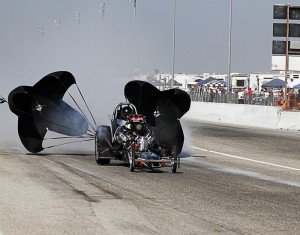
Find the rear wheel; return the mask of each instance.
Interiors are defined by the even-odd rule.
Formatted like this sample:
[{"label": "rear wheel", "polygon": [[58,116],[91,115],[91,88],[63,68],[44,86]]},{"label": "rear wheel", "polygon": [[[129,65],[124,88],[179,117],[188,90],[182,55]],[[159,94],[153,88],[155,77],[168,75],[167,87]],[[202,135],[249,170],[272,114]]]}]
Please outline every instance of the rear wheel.
[{"label": "rear wheel", "polygon": [[102,165],[108,165],[110,163],[110,159],[101,157],[101,156],[106,149],[107,151],[107,148],[100,147],[96,142],[95,145],[95,159],[97,163],[97,164]]},{"label": "rear wheel", "polygon": [[97,163],[98,164],[102,165],[106,165],[110,163],[110,159],[103,156],[103,153],[110,149],[108,147],[107,141],[111,142],[111,130],[109,126],[104,126],[98,126],[97,129],[95,140],[95,159]]},{"label": "rear wheel", "polygon": [[171,158],[172,156],[172,161],[171,165],[172,173],[176,173],[177,169],[177,148],[175,144],[172,149]]}]

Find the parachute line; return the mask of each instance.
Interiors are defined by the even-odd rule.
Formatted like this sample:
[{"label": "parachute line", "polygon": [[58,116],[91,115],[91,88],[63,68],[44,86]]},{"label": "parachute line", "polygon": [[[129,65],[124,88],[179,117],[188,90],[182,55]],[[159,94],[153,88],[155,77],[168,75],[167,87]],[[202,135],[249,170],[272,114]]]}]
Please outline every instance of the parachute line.
[{"label": "parachute line", "polygon": [[[69,128],[65,126],[59,124],[55,122],[50,121],[46,119],[44,119],[50,123],[52,123],[56,125],[64,128],[69,130],[74,131],[80,132],[80,131],[75,129]],[[90,131],[90,130],[89,129],[89,131]]]},{"label": "parachute line", "polygon": [[[58,110],[55,106],[51,105],[50,104],[51,108],[52,108],[59,112],[60,113],[66,116],[75,121],[75,119],[71,116],[67,115],[59,109]],[[91,127],[93,128],[93,131],[92,131],[88,129],[87,131],[91,133],[91,135],[93,135],[94,136],[96,131],[93,127],[89,122],[89,121],[82,111],[83,110],[80,110],[85,118],[88,122]],[[62,127],[66,127],[65,126],[57,124],[58,123],[52,122],[50,123],[52,123]],[[74,130],[77,131],[74,129],[66,128],[70,130]],[[80,109],[78,105],[76,106]],[[50,122],[49,120],[45,119],[46,120]]]},{"label": "parachute line", "polygon": [[[77,120],[75,119],[71,116],[66,114],[59,109],[58,109],[54,106],[53,105],[49,105],[49,106],[57,111],[67,117],[75,121]],[[62,125],[60,125],[54,122],[50,122],[56,124],[62,127],[65,127]],[[74,129],[72,129],[68,128],[68,129],[72,130],[76,130]],[[45,119],[45,120],[49,121],[46,119]]]},{"label": "parachute line", "polygon": [[74,98],[70,93],[68,90],[67,92],[74,102],[78,108],[81,112],[84,117],[85,117],[89,124],[92,128],[94,131],[95,133],[96,131],[96,130],[90,122],[88,118],[87,117],[78,104]]},{"label": "parachute line", "polygon": [[4,102],[8,103],[4,97],[0,94],[0,103],[6,103]]},{"label": "parachute line", "polygon": [[88,106],[82,94],[81,90],[80,90],[78,85],[77,84],[76,82],[76,86],[85,104],[94,122],[95,126],[97,126],[97,124]]},{"label": "parachute line", "polygon": [[[96,131],[95,127],[93,127],[93,124],[92,126],[89,120],[78,104],[74,98],[70,93],[67,88],[66,91],[72,99],[78,108],[81,112],[81,114],[85,117],[87,121],[94,131],[95,133]],[[76,82],[75,80],[75,82],[76,86],[79,91],[80,94],[82,98],[90,113],[94,121],[96,126],[97,126],[97,125],[87,105],[82,95]],[[61,80],[57,78],[58,80],[64,88],[66,88],[64,84]]]},{"label": "parachute line", "polygon": [[78,141],[67,142],[65,143],[54,145],[43,148],[43,149],[47,149],[59,146],[70,144],[82,142],[91,141],[93,140],[94,142],[94,138],[90,138],[90,139]]},{"label": "parachute line", "polygon": [[50,140],[65,139],[86,139],[95,138],[92,136],[79,136],[75,137],[65,136],[63,137],[56,137],[46,138],[43,140]]},{"label": "parachute line", "polygon": [[95,136],[95,132],[92,132],[92,131],[88,129],[87,132],[90,132],[88,133],[90,134],[86,133],[86,134],[91,136]]}]

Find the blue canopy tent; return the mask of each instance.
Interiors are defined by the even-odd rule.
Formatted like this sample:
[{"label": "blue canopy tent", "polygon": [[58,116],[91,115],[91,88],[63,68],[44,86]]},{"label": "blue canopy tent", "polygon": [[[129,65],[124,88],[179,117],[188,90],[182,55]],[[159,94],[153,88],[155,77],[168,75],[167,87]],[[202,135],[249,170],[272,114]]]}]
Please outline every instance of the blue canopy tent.
[{"label": "blue canopy tent", "polygon": [[274,79],[262,85],[262,87],[267,88],[278,88],[285,87],[285,81],[284,81],[280,79]]},{"label": "blue canopy tent", "polygon": [[211,77],[208,78],[202,82],[202,84],[206,84],[214,80],[217,80],[215,78]]},{"label": "blue canopy tent", "polygon": [[206,80],[202,79],[197,79],[193,81],[196,82],[199,84],[204,84],[202,83]]}]

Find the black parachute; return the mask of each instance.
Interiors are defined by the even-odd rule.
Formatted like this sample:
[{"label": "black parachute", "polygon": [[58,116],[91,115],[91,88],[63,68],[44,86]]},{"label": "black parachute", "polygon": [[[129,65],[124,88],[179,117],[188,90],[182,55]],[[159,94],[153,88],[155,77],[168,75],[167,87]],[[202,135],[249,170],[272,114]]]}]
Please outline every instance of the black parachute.
[{"label": "black parachute", "polygon": [[[76,85],[83,100],[84,99],[77,85],[74,77],[70,72],[64,71],[59,71],[47,75],[39,81],[33,86],[20,86],[11,91],[7,101],[12,112],[18,116],[18,132],[21,142],[27,150],[33,153],[37,153],[46,148],[55,147],[53,146],[43,147],[43,142],[47,131],[51,131],[73,138],[86,138],[84,141],[94,140],[96,129],[91,125],[86,116],[76,102],[72,95],[67,91],[72,85]],[[124,89],[124,95],[127,100],[135,105],[139,113],[145,115],[149,124],[156,130],[157,135],[160,146],[165,146],[171,150],[173,145],[177,145],[177,153],[181,152],[184,141],[184,134],[179,119],[189,110],[191,102],[190,97],[186,92],[179,89],[173,89],[162,91],[159,90],[148,82],[135,80],[127,83]],[[69,94],[81,112],[78,111],[62,100],[66,92]],[[90,111],[90,113],[96,127],[97,125]],[[4,98],[2,102],[7,102]],[[58,139],[65,137],[53,138]],[[93,130],[89,130],[91,126]]]},{"label": "black parachute", "polygon": [[35,153],[42,151],[44,148],[42,144],[45,136],[48,130],[61,134],[73,137],[83,137],[89,130],[89,123],[85,115],[79,112],[62,100],[69,87],[76,83],[74,76],[70,73],[65,71],[60,71],[49,74],[43,78],[33,86],[20,86],[11,91],[8,97],[8,102],[10,110],[18,116],[18,132],[21,142],[28,151]]},{"label": "black parachute", "polygon": [[182,90],[178,89],[172,89],[161,91],[149,83],[142,81],[135,80],[126,84],[124,91],[124,94],[127,100],[135,105],[139,113],[145,115],[148,123],[153,127],[157,129],[158,138],[160,147],[164,145],[171,149],[173,145],[177,145],[177,152],[180,153],[182,149],[184,141],[184,134],[179,119],[190,109],[191,101],[189,94]]}]

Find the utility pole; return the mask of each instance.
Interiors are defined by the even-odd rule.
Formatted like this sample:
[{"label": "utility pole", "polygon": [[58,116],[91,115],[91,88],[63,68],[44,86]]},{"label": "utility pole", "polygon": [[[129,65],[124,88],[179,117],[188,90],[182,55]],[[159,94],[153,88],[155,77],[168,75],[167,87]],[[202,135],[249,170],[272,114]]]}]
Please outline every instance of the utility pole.
[{"label": "utility pole", "polygon": [[134,9],[134,19],[133,34],[133,79],[134,81],[135,71],[135,65],[136,67],[135,63],[136,49],[136,4],[137,0],[128,0],[129,3],[133,3]]},{"label": "utility pole", "polygon": [[229,5],[229,27],[228,49],[228,65],[227,82],[227,104],[230,98],[230,94],[231,90],[230,85],[231,87],[231,76],[230,78],[231,70],[231,45],[232,27],[232,0],[230,0]]},{"label": "utility pole", "polygon": [[176,46],[175,41],[176,35],[175,31],[176,27],[176,0],[174,0],[173,17],[173,48],[172,65],[172,73],[171,88],[174,88],[174,84],[175,68],[175,50]]}]

